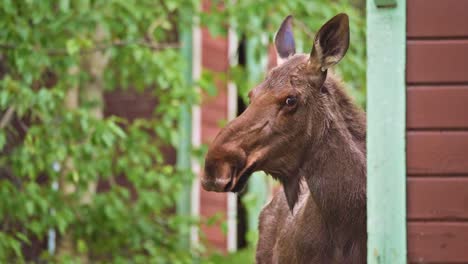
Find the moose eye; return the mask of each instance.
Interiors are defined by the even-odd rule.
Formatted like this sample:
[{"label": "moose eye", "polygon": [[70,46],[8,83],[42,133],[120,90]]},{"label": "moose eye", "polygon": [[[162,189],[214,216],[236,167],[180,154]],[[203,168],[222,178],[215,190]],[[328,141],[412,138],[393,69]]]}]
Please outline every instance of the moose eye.
[{"label": "moose eye", "polygon": [[295,97],[290,96],[286,98],[285,104],[290,107],[295,106],[297,102],[297,98]]}]

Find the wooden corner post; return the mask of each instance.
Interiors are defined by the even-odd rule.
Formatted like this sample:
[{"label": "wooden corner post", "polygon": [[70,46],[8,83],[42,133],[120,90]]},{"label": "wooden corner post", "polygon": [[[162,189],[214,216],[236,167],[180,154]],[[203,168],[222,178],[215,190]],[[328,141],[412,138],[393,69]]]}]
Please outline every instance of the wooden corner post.
[{"label": "wooden corner post", "polygon": [[[179,129],[179,143],[177,147],[177,169],[190,171],[191,165],[191,150],[192,144],[191,140],[192,130],[192,113],[191,105],[185,103],[180,106]],[[193,25],[191,20],[193,13],[189,8],[181,9],[181,17],[191,18],[181,21],[179,35],[181,45],[181,52],[186,62],[186,66],[184,70],[184,74],[186,78],[187,87],[191,87],[193,83],[192,68],[192,46],[193,38],[192,33]],[[188,216],[191,214],[191,184],[189,183],[184,186],[177,203],[176,209],[178,214]],[[180,244],[188,248],[190,245],[190,240],[189,235],[181,234]]]},{"label": "wooden corner post", "polygon": [[406,165],[405,142],[405,87],[406,14],[406,0],[369,0],[367,4],[367,116],[368,123],[367,138],[367,196],[368,264],[393,264],[406,263]]}]

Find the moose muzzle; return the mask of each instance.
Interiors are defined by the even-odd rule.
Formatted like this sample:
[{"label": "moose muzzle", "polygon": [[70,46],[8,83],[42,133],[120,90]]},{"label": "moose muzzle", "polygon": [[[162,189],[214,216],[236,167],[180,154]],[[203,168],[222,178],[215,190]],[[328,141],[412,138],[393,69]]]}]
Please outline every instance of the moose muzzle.
[{"label": "moose muzzle", "polygon": [[203,188],[208,191],[225,192],[235,191],[238,181],[245,166],[246,160],[245,152],[241,148],[233,146],[235,144],[217,144],[218,140],[215,140],[212,144],[206,156],[204,172],[201,181]]}]

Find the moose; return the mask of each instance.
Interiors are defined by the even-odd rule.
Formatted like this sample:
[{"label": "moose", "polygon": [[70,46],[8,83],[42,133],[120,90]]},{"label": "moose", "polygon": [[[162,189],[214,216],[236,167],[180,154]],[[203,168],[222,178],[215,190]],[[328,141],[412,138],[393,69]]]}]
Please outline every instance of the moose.
[{"label": "moose", "polygon": [[345,14],[338,14],[322,26],[315,37],[310,54],[295,54],[295,43],[292,30],[292,16],[286,17],[276,34],[275,43],[279,64],[268,73],[264,81],[249,92],[250,104],[244,112],[220,131],[211,144],[206,155],[204,173],[201,180],[203,188],[209,191],[226,192],[241,192],[251,173],[262,170],[282,183],[284,192],[278,192],[260,213],[259,240],[256,253],[256,263],[366,263],[367,248],[366,215],[366,120],[364,111],[357,107],[347,94],[340,80],[330,69],[343,58],[349,47],[349,17]]}]

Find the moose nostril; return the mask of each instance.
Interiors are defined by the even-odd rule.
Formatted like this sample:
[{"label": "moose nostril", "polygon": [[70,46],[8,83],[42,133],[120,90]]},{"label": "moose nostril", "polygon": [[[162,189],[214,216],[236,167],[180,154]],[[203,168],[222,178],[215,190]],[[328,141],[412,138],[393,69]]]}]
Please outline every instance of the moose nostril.
[{"label": "moose nostril", "polygon": [[209,180],[203,179],[202,178],[201,183],[202,187],[207,191],[213,191],[215,190],[215,186],[213,182]]},{"label": "moose nostril", "polygon": [[218,179],[212,180],[202,179],[201,182],[203,188],[207,191],[215,191],[222,192],[222,191],[226,192],[230,190],[231,189],[232,181],[231,179]]}]

